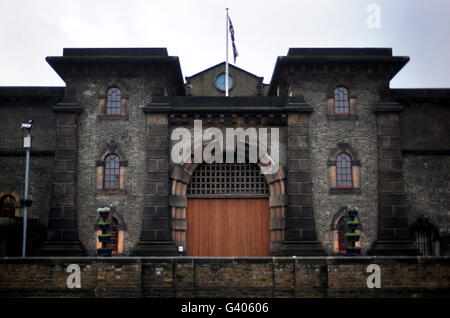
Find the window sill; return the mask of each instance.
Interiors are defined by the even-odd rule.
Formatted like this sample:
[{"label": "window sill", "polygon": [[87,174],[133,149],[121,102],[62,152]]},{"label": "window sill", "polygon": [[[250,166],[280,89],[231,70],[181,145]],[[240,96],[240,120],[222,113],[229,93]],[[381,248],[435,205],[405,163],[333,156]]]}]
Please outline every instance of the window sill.
[{"label": "window sill", "polygon": [[361,189],[359,188],[331,188],[329,191],[330,194],[361,194]]},{"label": "window sill", "polygon": [[128,115],[97,115],[97,117],[99,120],[112,121],[128,121],[129,118]]},{"label": "window sill", "polygon": [[96,195],[99,196],[125,196],[127,193],[128,192],[124,189],[97,189]]},{"label": "window sill", "polygon": [[332,120],[357,120],[359,119],[358,115],[327,115],[327,119]]}]

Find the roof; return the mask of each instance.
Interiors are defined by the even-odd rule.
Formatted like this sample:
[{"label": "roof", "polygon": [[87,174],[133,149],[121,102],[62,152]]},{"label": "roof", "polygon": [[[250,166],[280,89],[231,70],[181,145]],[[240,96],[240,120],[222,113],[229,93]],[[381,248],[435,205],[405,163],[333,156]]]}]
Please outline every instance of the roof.
[{"label": "roof", "polygon": [[270,84],[269,91],[269,95],[275,94],[281,69],[288,65],[317,64],[333,63],[340,64],[369,63],[389,64],[392,68],[392,72],[388,74],[391,78],[409,61],[409,57],[405,56],[392,56],[392,48],[290,48],[288,52],[287,56],[278,56]]},{"label": "roof", "polygon": [[62,98],[65,93],[65,87],[35,86],[4,86],[0,88],[0,98],[30,99],[29,98],[43,99]]},{"label": "roof", "polygon": [[173,68],[177,87],[182,96],[185,92],[184,83],[178,56],[169,56],[166,48],[65,48],[63,51],[63,56],[50,56],[45,59],[64,81],[67,66],[76,64],[80,65],[93,64],[129,64],[152,65],[168,65]]},{"label": "roof", "polygon": [[450,88],[416,88],[412,89],[391,89],[392,97],[400,99],[415,99],[419,100],[436,99],[443,99],[450,100]]},{"label": "roof", "polygon": [[167,48],[63,48],[63,56],[168,56]]},{"label": "roof", "polygon": [[392,48],[290,48],[288,51],[288,56],[392,56]]},{"label": "roof", "polygon": [[431,103],[434,105],[438,105],[448,107],[450,107],[450,88],[416,88],[414,89],[390,89],[390,95],[395,101],[405,105],[410,105],[416,103]]},{"label": "roof", "polygon": [[[186,79],[187,79],[199,76],[200,75],[218,67],[226,63],[227,62],[222,62],[201,71],[191,76],[186,77]],[[238,67],[234,65],[229,63],[229,67],[233,68],[241,72],[248,74],[248,75],[259,79],[262,81],[264,77],[260,77],[245,70]]]}]

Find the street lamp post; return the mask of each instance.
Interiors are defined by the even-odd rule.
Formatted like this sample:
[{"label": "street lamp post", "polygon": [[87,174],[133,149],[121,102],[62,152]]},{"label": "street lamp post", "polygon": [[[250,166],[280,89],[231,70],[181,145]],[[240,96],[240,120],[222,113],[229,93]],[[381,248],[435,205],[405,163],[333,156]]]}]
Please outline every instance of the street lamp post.
[{"label": "street lamp post", "polygon": [[31,139],[31,134],[30,134],[32,126],[33,121],[31,120],[27,123],[22,123],[21,128],[26,130],[27,134],[24,138],[24,147],[26,151],[26,162],[25,181],[24,204],[23,227],[23,238],[22,253],[22,257],[26,257],[26,248],[27,226],[27,208],[31,206],[30,202],[28,199],[29,172],[30,159]]}]

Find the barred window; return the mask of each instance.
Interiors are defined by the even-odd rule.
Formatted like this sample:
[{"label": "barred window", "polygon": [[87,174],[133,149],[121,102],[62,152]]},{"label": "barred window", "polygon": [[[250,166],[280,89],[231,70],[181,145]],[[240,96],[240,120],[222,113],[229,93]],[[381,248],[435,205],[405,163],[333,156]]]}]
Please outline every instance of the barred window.
[{"label": "barred window", "polygon": [[348,91],[345,87],[341,86],[338,87],[334,89],[334,96],[335,114],[338,115],[347,115],[350,113],[349,108],[349,96]]},{"label": "barred window", "polygon": [[339,188],[352,188],[352,169],[351,158],[348,154],[344,153],[342,153],[337,156],[336,165],[336,187]]},{"label": "barred window", "polygon": [[106,115],[120,115],[121,113],[121,92],[119,88],[115,87],[110,87],[112,88],[109,88],[107,93],[106,110]]},{"label": "barred window", "polygon": [[245,196],[268,196],[268,188],[265,178],[257,164],[243,163],[224,164],[215,163],[213,164],[203,164],[195,170],[187,190],[187,195],[191,197],[198,197]]},{"label": "barred window", "polygon": [[104,189],[119,189],[120,187],[120,172],[119,161],[120,161],[119,157],[115,154],[110,154],[105,158],[104,179]]},{"label": "barred window", "polygon": [[429,256],[432,254],[431,251],[431,235],[430,231],[420,229],[415,232],[415,235],[416,245],[420,252],[423,256]]}]

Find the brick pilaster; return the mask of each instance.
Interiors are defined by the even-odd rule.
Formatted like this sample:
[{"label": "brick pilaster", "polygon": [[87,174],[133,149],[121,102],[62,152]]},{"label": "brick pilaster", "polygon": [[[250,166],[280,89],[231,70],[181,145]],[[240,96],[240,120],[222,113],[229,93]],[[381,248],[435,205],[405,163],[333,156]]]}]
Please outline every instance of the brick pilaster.
[{"label": "brick pilaster", "polygon": [[63,101],[55,106],[53,109],[56,114],[56,147],[54,167],[53,189],[48,227],[47,240],[41,248],[40,253],[46,255],[83,255],[84,251],[78,238],[77,201],[78,137],[77,131],[79,114],[81,113],[82,109],[78,103]]},{"label": "brick pilaster", "polygon": [[404,177],[403,176],[399,129],[399,114],[402,109],[401,105],[394,103],[381,103],[376,106],[378,137],[378,186],[379,198],[378,221],[378,238],[374,248],[368,253],[376,255],[417,255],[417,250],[413,245],[408,229],[407,212],[405,206]]},{"label": "brick pilaster", "polygon": [[281,255],[325,255],[323,248],[317,238],[315,227],[313,208],[312,187],[310,153],[310,129],[309,124],[310,116],[309,112],[288,114],[288,129],[287,186],[288,202],[286,214],[286,225],[285,240],[280,251]]},{"label": "brick pilaster", "polygon": [[171,227],[171,214],[169,206],[169,150],[168,127],[168,114],[164,113],[148,113],[147,118],[146,155],[146,169],[147,173],[144,191],[144,206],[140,241],[132,254],[141,256],[145,255],[154,256],[159,256],[176,255],[176,249],[172,240]]}]

